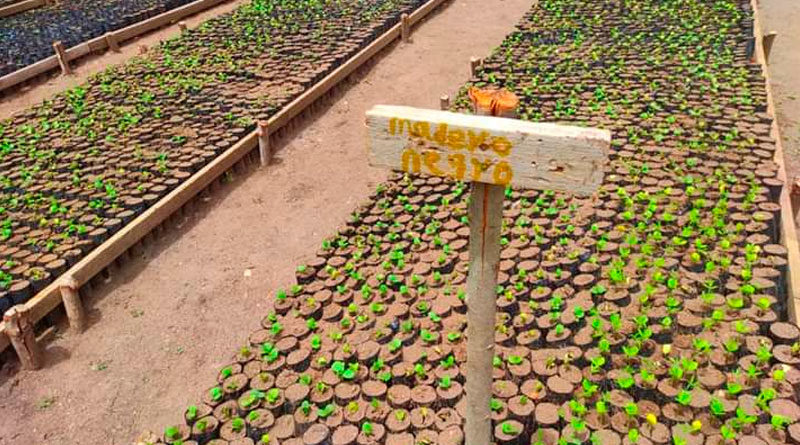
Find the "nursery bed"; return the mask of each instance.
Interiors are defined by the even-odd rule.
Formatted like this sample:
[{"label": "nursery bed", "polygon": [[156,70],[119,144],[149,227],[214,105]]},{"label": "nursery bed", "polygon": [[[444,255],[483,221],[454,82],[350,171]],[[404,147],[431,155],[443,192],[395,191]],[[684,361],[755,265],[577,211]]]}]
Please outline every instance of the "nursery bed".
[{"label": "nursery bed", "polygon": [[[31,111],[23,112],[5,123],[3,144],[8,149],[2,162],[4,214],[2,254],[4,258],[1,308],[27,302],[36,321],[61,302],[55,284],[49,284],[68,269],[81,285],[254,148],[255,134],[245,136],[257,120],[269,120],[274,132],[399,35],[400,12],[415,10],[421,3],[384,1],[361,5],[361,16],[357,10],[336,16],[334,11],[304,10],[300,1],[273,19],[272,29],[262,32],[258,46],[242,40],[248,48],[235,63],[214,45],[229,39],[236,32],[253,33],[251,22],[262,20],[260,16],[280,13],[272,2],[254,2],[168,42],[152,54],[96,75],[87,85],[79,86]],[[304,17],[329,12],[327,26],[335,23],[340,29],[310,34],[302,27]],[[418,21],[442,1],[432,0],[411,14],[410,23]],[[259,51],[270,37],[282,40],[266,54]],[[34,152],[46,148],[47,156],[28,156],[21,147]],[[300,54],[317,62],[313,67],[306,61],[298,62]],[[129,92],[128,99],[119,96],[118,86]],[[317,51],[316,55],[302,50],[305,44]],[[101,141],[95,135],[102,130],[109,135]],[[23,135],[27,132],[36,133],[29,141]],[[34,186],[34,192],[25,191],[25,186]],[[3,334],[0,346],[8,345]]]},{"label": "nursery bed", "polygon": [[189,3],[191,0],[119,0],[108,2],[93,0],[80,0],[44,5],[0,18],[0,35],[4,43],[0,55],[0,76],[13,72],[53,55],[53,41],[60,41],[68,48],[115,30],[128,26]]},{"label": "nursery bed", "polygon": [[[603,187],[593,198],[581,199],[553,192],[507,190],[497,303],[496,348],[492,408],[497,444],[577,443],[774,444],[800,442],[798,391],[800,383],[800,330],[795,323],[789,252],[781,240],[796,249],[792,226],[782,226],[782,185],[767,91],[760,65],[750,62],[746,46],[755,29],[751,4],[740,0],[600,1],[542,0],[483,65],[472,84],[505,86],[521,97],[520,118],[597,126],[613,130],[613,150]],[[297,268],[297,284],[275,292],[274,309],[221,371],[217,383],[202,391],[200,403],[186,408],[184,424],[171,426],[151,441],[212,443],[363,444],[462,443],[465,336],[465,283],[467,268],[466,184],[399,174],[378,189],[335,236],[324,241],[316,259]],[[453,108],[464,112],[470,106],[463,92]]]}]

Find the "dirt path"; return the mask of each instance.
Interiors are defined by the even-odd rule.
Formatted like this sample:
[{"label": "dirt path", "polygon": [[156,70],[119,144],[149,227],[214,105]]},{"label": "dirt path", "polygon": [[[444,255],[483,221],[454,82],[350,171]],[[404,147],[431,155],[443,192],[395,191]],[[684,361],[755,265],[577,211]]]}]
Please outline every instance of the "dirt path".
[{"label": "dirt path", "polygon": [[332,234],[387,173],[367,166],[363,124],[364,112],[377,102],[438,108],[439,96],[466,81],[470,55],[486,55],[507,34],[530,6],[532,0],[455,0],[414,31],[412,44],[396,46],[356,84],[282,148],[272,166],[239,179],[212,197],[183,228],[169,231],[153,250],[129,263],[110,285],[97,289],[91,301],[91,327],[81,336],[64,335],[48,347],[49,364],[42,371],[13,373],[6,369],[0,382],[0,444],[126,444],[143,430],[177,422],[184,407],[199,400],[201,390],[211,385],[217,372],[268,311],[271,291],[292,283],[294,267],[312,258],[323,237]]},{"label": "dirt path", "polygon": [[[760,5],[764,20],[762,26],[765,32],[776,31],[778,34],[771,52],[769,69],[785,155],[788,178],[792,179],[800,174],[800,77],[798,73],[800,69],[800,34],[797,30],[797,25],[800,21],[800,4],[795,0],[763,0]],[[795,220],[800,229],[800,218]]]}]

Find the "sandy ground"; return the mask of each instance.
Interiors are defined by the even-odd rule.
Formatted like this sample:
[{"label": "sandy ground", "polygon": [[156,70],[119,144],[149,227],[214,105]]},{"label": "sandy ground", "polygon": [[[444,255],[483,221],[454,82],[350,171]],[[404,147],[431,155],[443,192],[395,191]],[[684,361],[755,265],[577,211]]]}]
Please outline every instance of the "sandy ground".
[{"label": "sandy ground", "polygon": [[[771,52],[769,69],[777,112],[778,121],[781,132],[788,177],[790,180],[800,175],[800,74],[800,32],[796,29],[800,21],[800,4],[795,0],[762,0],[760,4],[763,20],[762,25],[764,32],[776,31],[778,34]],[[800,218],[796,218],[795,222],[800,230]]]},{"label": "sandy ground", "polygon": [[[179,34],[178,24],[174,24],[143,35],[125,42],[121,45],[119,53],[108,51],[98,54],[89,55],[83,58],[71,62],[73,74],[66,76],[60,75],[60,71],[55,70],[48,74],[33,79],[24,85],[13,87],[0,95],[0,119],[7,118],[16,111],[23,110],[67,89],[71,88],[84,82],[92,74],[100,72],[110,66],[121,63],[138,54],[142,45],[147,47],[156,46],[160,41],[169,39]],[[193,28],[211,18],[233,10],[247,0],[232,0],[221,4],[207,10],[181,20],[186,23],[188,28]]]},{"label": "sandy ground", "polygon": [[47,347],[48,366],[38,372],[17,372],[9,365],[0,375],[0,444],[126,444],[144,429],[162,430],[167,424],[179,421],[184,407],[199,400],[201,392],[211,386],[216,374],[268,312],[272,290],[292,284],[294,267],[312,258],[323,237],[332,234],[387,173],[367,166],[363,121],[366,110],[378,102],[438,108],[440,94],[450,94],[468,78],[470,55],[486,55],[506,35],[531,4],[531,0],[454,0],[414,31],[411,43],[394,46],[371,70],[281,147],[272,166],[239,177],[199,207],[198,213],[180,228],[170,230],[141,258],[135,258],[89,299],[91,325],[83,335],[61,335]]}]

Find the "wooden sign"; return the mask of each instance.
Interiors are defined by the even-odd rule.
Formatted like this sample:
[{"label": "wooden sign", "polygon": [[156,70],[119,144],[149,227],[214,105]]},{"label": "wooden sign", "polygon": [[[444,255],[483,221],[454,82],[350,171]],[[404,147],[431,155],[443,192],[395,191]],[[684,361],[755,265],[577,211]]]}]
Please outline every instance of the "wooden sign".
[{"label": "wooden sign", "polygon": [[377,105],[367,112],[366,119],[369,135],[370,165],[428,175],[450,177],[458,180],[532,189],[563,191],[583,195],[591,194],[601,184],[610,141],[610,131],[600,129],[521,121],[516,119],[460,114],[451,112],[399,106]]}]

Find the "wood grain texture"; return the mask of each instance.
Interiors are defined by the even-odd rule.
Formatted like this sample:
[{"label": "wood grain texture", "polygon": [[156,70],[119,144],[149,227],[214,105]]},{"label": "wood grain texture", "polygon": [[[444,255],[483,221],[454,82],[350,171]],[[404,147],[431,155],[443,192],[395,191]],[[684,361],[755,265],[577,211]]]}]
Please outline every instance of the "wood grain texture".
[{"label": "wood grain texture", "polygon": [[601,183],[610,144],[610,132],[606,130],[530,122],[513,119],[471,115],[399,106],[377,105],[366,114],[369,137],[370,163],[375,166],[464,180],[542,190],[554,190],[586,195],[593,193]]},{"label": "wood grain texture", "polygon": [[468,377],[466,381],[466,413],[465,436],[468,444],[482,445],[492,443],[492,437],[490,403],[492,392],[496,298],[497,277],[501,246],[501,234],[504,188],[500,186],[476,182],[472,184],[469,207],[469,223],[470,227],[469,250],[470,263],[468,272],[466,301],[467,305],[467,355],[466,368]]}]

